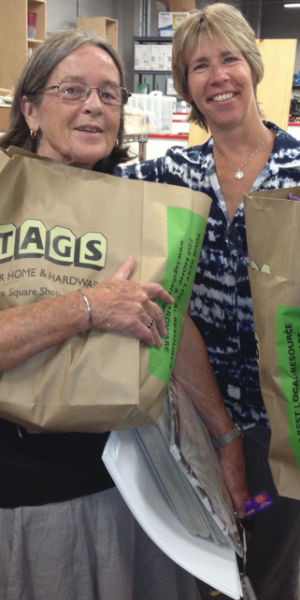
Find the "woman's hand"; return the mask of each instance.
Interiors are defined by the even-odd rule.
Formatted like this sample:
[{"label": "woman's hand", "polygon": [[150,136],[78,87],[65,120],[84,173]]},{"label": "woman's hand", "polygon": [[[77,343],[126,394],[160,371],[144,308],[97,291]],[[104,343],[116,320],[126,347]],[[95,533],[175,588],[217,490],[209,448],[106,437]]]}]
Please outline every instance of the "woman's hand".
[{"label": "woman's hand", "polygon": [[91,309],[93,327],[108,331],[116,331],[131,334],[147,344],[158,346],[162,345],[161,336],[167,336],[167,330],[163,318],[163,312],[154,300],[158,299],[166,303],[173,303],[173,298],[157,283],[146,283],[128,280],[135,268],[135,260],[130,256],[119,268],[113,276],[91,289],[85,290]]},{"label": "woman's hand", "polygon": [[[7,371],[23,363],[36,354],[48,348],[60,343],[78,333],[83,333],[90,327],[89,314],[81,293],[77,290],[60,296],[23,306],[14,307],[0,312],[0,372]],[[130,256],[121,266],[112,277],[94,287],[85,290],[91,309],[93,326],[105,330],[123,332],[134,336],[150,345],[161,346],[161,337],[168,334],[164,323],[162,309],[153,301],[157,298],[166,303],[173,303],[173,298],[157,283],[141,283],[128,280],[135,267],[135,260]]]},{"label": "woman's hand", "polygon": [[238,438],[219,449],[219,461],[224,481],[232,499],[235,510],[240,518],[245,517],[245,502],[247,494],[247,486],[245,470],[245,463],[242,439]]}]

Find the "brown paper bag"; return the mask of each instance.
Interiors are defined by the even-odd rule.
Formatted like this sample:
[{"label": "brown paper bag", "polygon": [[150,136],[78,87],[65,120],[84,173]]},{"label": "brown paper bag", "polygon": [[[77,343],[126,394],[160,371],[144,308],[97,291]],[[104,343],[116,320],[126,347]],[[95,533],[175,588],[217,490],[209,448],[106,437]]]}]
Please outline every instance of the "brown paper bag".
[{"label": "brown paper bag", "polygon": [[269,459],[274,481],[279,494],[300,500],[300,265],[300,203],[288,200],[288,195],[292,193],[300,198],[300,187],[273,191],[261,191],[245,195],[245,213],[249,260],[249,273],[254,315],[254,321],[258,347],[260,384],[272,432]]},{"label": "brown paper bag", "polygon": [[94,286],[111,275],[131,253],[138,262],[134,274],[135,280],[160,282],[175,298],[175,304],[162,306],[169,333],[161,348],[149,348],[132,337],[115,333],[106,333],[96,330],[72,337],[63,343],[42,352],[15,369],[2,374],[0,388],[0,416],[25,426],[31,431],[86,431],[95,432],[146,425],[156,421],[160,413],[165,391],[174,363],[182,325],[182,315],[186,312],[211,200],[203,194],[179,187],[132,181],[68,166],[45,159],[39,159],[12,147],[9,152],[0,152],[0,177],[1,195],[0,228],[0,304],[1,310],[14,306],[35,302],[74,290]]}]

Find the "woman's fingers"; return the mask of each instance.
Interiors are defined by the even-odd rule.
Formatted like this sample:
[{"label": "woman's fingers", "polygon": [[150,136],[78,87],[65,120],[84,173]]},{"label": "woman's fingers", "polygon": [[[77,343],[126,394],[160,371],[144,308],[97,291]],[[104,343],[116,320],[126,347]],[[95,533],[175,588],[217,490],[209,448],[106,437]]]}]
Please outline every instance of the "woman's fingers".
[{"label": "woman's fingers", "polygon": [[117,331],[131,334],[149,345],[162,346],[161,337],[167,336],[167,330],[164,320],[162,310],[154,300],[159,300],[165,303],[174,303],[173,297],[158,283],[147,283],[134,281],[129,279],[135,268],[135,259],[131,256],[118,268],[114,275],[91,290],[87,290],[90,300],[94,326],[104,330]]},{"label": "woman's fingers", "polygon": [[124,263],[118,268],[113,277],[117,279],[128,279],[132,274],[134,270],[135,266],[135,262],[134,257],[130,255]]},{"label": "woman's fingers", "polygon": [[147,313],[150,317],[146,323],[147,327],[151,321],[152,324],[150,329],[155,330],[161,336],[166,336],[168,332],[164,321],[163,312],[161,308],[153,301],[149,301],[147,308]]},{"label": "woman's fingers", "polygon": [[173,298],[157,283],[142,283],[126,279],[134,271],[134,259],[130,256],[111,278],[86,291],[90,303],[94,327],[105,330],[122,332],[133,335],[149,345],[162,346],[161,336],[167,336],[167,329],[165,325],[162,310],[154,300],[158,299],[166,303],[173,303]]},{"label": "woman's fingers", "polygon": [[141,285],[150,299],[158,299],[167,304],[172,304],[174,301],[174,299],[160,284],[156,283],[142,283]]}]

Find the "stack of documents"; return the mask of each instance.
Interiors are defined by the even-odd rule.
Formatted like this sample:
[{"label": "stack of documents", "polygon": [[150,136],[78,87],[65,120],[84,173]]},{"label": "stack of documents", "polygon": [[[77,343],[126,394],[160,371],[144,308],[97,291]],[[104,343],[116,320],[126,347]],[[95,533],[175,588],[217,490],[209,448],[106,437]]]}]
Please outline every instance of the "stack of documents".
[{"label": "stack of documents", "polygon": [[102,458],[115,483],[134,516],[149,536],[172,560],[197,577],[236,600],[243,596],[236,554],[242,556],[243,551],[230,500],[222,481],[216,453],[205,425],[200,421],[191,401],[177,383],[171,380],[166,400],[158,425],[134,430],[116,431],[111,433]]},{"label": "stack of documents", "polygon": [[207,429],[204,424],[199,418],[193,404],[180,385],[176,381],[171,380],[163,410],[158,425],[136,429],[134,431],[162,492],[180,521],[191,535],[196,535],[220,545],[231,546],[242,557],[243,549],[232,506],[230,497],[224,485],[217,456]]}]

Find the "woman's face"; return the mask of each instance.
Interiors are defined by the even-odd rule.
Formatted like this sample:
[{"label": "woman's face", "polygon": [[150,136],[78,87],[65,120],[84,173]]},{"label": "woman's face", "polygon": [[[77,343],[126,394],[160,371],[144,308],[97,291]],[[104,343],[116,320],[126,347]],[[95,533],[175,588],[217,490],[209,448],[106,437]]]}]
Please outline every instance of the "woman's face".
[{"label": "woman's face", "polygon": [[257,107],[254,89],[254,83],[251,68],[242,54],[238,51],[229,50],[222,42],[217,39],[211,40],[203,34],[189,62],[188,79],[189,100],[194,102],[206,119],[210,130],[219,127],[232,127],[238,124],[249,115],[257,114]]},{"label": "woman's face", "polygon": [[[22,100],[22,107],[29,129],[39,132],[37,154],[63,162],[90,169],[98,160],[109,156],[115,144],[120,126],[120,107],[111,105],[105,104],[99,98],[96,91],[92,90],[90,96],[84,101],[72,101],[61,99],[57,96],[57,88],[45,92],[40,103],[36,105],[24,98]],[[98,47],[90,45],[85,45],[73,51],[57,64],[47,82],[45,88],[65,82],[81,82],[90,87],[101,88],[106,84],[120,85],[119,71],[113,60],[106,51]]]}]

